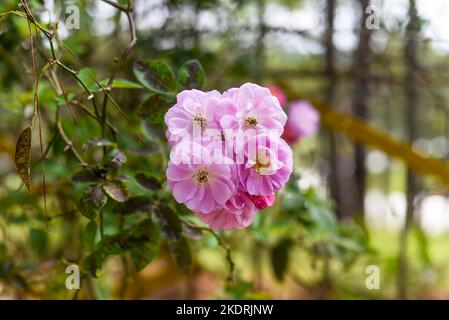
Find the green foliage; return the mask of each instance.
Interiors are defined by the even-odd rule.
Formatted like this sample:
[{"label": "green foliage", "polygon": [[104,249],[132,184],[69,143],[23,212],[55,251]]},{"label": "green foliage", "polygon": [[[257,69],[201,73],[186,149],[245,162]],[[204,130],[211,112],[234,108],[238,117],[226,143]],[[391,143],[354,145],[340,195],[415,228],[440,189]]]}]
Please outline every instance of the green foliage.
[{"label": "green foliage", "polygon": [[81,213],[83,215],[89,219],[95,219],[100,210],[103,208],[107,201],[107,198],[103,192],[100,186],[94,186],[88,188],[84,193],[79,202],[78,206]]},{"label": "green foliage", "polygon": [[117,181],[106,181],[102,186],[103,189],[106,194],[112,199],[119,202],[125,202],[129,197],[128,189],[122,181],[115,180]]},{"label": "green foliage", "polygon": [[185,63],[180,69],[178,73],[178,87],[180,91],[184,90],[193,89],[200,89],[203,85],[205,78],[205,73],[201,65],[198,60],[192,60]]},{"label": "green foliage", "polygon": [[86,225],[83,235],[84,239],[84,244],[87,252],[89,252],[93,251],[95,245],[95,241],[97,232],[97,225],[96,221],[92,220]]},{"label": "green foliage", "polygon": [[[114,79],[111,86],[112,89],[141,89],[144,87],[143,86],[135,82],[129,80],[123,79]],[[107,87],[109,83],[109,80],[107,79],[103,79],[105,80],[100,81],[100,83],[103,87]]]},{"label": "green foliage", "polygon": [[161,123],[163,122],[165,114],[169,108],[175,104],[176,100],[173,96],[169,95],[157,94],[152,94],[139,105],[138,111],[139,115],[143,118],[154,124]]},{"label": "green foliage", "polygon": [[96,70],[92,68],[84,68],[80,70],[78,75],[80,84],[84,90],[86,88],[91,92],[99,91],[101,89],[97,82],[95,81],[96,75]]},{"label": "green foliage", "polygon": [[135,226],[116,235],[112,236],[107,235],[97,244],[95,251],[85,258],[82,264],[84,270],[89,271],[93,276],[97,276],[97,270],[100,269],[106,258],[112,255],[117,255],[129,252],[135,267],[137,271],[139,271],[149,264],[158,252],[160,245],[160,240],[159,231],[151,219],[146,219]]},{"label": "green foliage", "polygon": [[153,92],[162,94],[167,95],[173,94],[176,89],[176,80],[173,72],[170,67],[163,63],[156,60],[148,60],[144,62],[135,62],[133,66],[133,70],[136,77],[142,85],[148,89]]},{"label": "green foliage", "polygon": [[46,251],[48,247],[48,233],[40,229],[38,229],[32,228],[34,229],[30,229],[29,236],[29,240],[31,247],[31,248],[38,256],[42,256]]},{"label": "green foliage", "polygon": [[149,190],[154,191],[159,191],[162,187],[162,185],[158,178],[154,176],[150,176],[145,174],[146,173],[137,173],[135,177],[137,182],[143,187]]},{"label": "green foliage", "polygon": [[294,176],[287,185],[285,199],[283,203],[283,210],[297,220],[299,225],[303,227],[305,234],[300,246],[310,251],[313,256],[322,259],[336,259],[346,265],[352,263],[361,254],[369,251],[363,231],[355,225],[346,225],[338,222],[335,215],[331,209],[331,205],[329,201],[324,199],[317,194],[316,190],[311,188],[302,192],[298,189]]},{"label": "green foliage", "polygon": [[167,240],[170,251],[174,259],[180,268],[187,274],[191,273],[192,263],[192,258],[189,243],[183,234],[182,223],[176,212],[169,206],[165,204],[161,204],[156,211],[156,215],[160,222],[163,233]]},{"label": "green foliage", "polygon": [[118,205],[116,210],[119,214],[124,215],[140,212],[145,213],[152,212],[154,208],[154,200],[146,196],[135,196],[130,198],[125,202]]},{"label": "green foliage", "polygon": [[271,260],[274,273],[276,277],[279,281],[283,281],[286,272],[288,267],[290,250],[294,243],[291,239],[286,237],[282,239],[272,248],[271,253]]}]

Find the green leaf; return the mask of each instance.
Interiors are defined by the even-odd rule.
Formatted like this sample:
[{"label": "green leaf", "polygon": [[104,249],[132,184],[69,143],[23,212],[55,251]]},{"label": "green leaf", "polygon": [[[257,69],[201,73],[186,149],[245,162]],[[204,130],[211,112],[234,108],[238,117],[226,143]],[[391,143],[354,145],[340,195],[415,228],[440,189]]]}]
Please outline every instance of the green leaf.
[{"label": "green leaf", "polygon": [[95,79],[96,75],[96,70],[91,68],[84,68],[79,71],[78,76],[83,85],[82,84],[83,90],[85,86],[89,91],[93,92],[98,91],[101,89],[94,79]]},{"label": "green leaf", "polygon": [[163,123],[165,114],[169,108],[173,106],[176,102],[175,97],[166,95],[157,94],[153,94],[143,101],[139,106],[137,111],[140,116],[145,119],[154,124]]},{"label": "green leaf", "polygon": [[30,167],[31,143],[31,127],[26,127],[28,128],[24,129],[19,138],[16,145],[15,156],[15,162],[16,168],[23,182],[29,191],[31,190]]},{"label": "green leaf", "polygon": [[182,234],[182,222],[176,212],[168,205],[162,202],[155,212],[157,217],[161,224],[162,230],[165,236],[169,240],[175,240],[179,238]]},{"label": "green leaf", "polygon": [[163,63],[156,60],[148,60],[144,62],[134,62],[133,67],[134,74],[141,84],[147,88],[151,91],[157,93],[166,94],[174,92],[176,88],[176,81],[173,72],[170,67]]},{"label": "green leaf", "polygon": [[95,251],[89,255],[84,258],[81,263],[81,267],[84,272],[89,271],[92,275],[93,277],[97,277],[97,270],[101,268],[103,263],[106,256],[102,256],[99,252]]},{"label": "green leaf", "polygon": [[130,250],[131,257],[134,264],[137,272],[141,270],[145,267],[151,262],[158,252],[160,247],[160,236],[159,231],[153,223],[151,219],[147,219],[139,226],[139,230],[149,238],[143,245],[133,246]]},{"label": "green leaf", "polygon": [[87,189],[81,198],[78,205],[80,211],[82,215],[83,215],[89,219],[94,219],[100,210],[107,203],[107,199],[103,192],[101,188],[94,186]]},{"label": "green leaf", "polygon": [[199,61],[197,60],[190,60],[185,63],[180,69],[178,75],[178,84],[179,90],[197,89],[201,89],[205,79],[205,73]]},{"label": "green leaf", "polygon": [[95,220],[91,220],[86,226],[84,232],[84,241],[86,249],[90,252],[94,249],[95,239],[97,231],[97,224]]},{"label": "green leaf", "polygon": [[185,236],[181,236],[176,240],[172,240],[168,242],[168,246],[172,256],[177,264],[185,274],[189,275],[192,270],[192,256],[190,246]]},{"label": "green leaf", "polygon": [[147,219],[132,228],[124,231],[118,235],[110,236],[104,236],[102,240],[98,243],[97,248],[92,254],[86,257],[82,264],[84,268],[90,271],[95,277],[96,273],[96,270],[100,268],[103,263],[108,256],[122,254],[129,251],[132,259],[138,272],[151,262],[158,252],[160,247],[160,236],[157,228],[151,219]]},{"label": "green leaf", "polygon": [[[123,89],[143,89],[144,87],[138,83],[134,82],[124,79],[114,79],[112,84],[112,88]],[[104,87],[107,87],[109,82],[109,79],[105,79],[101,81],[100,80],[100,84]]]},{"label": "green leaf", "polygon": [[149,176],[143,173],[137,173],[135,177],[138,183],[143,187],[152,191],[159,191],[162,187],[162,185],[158,178],[157,178],[153,176]]},{"label": "green leaf", "polygon": [[100,173],[95,170],[91,169],[86,169],[79,172],[78,172],[72,176],[71,180],[75,182],[88,183],[97,182],[101,182],[103,179]]},{"label": "green leaf", "polygon": [[128,190],[124,184],[120,181],[107,181],[103,186],[103,190],[106,192],[109,197],[118,202],[124,202],[128,199],[129,195],[128,194]]},{"label": "green leaf", "polygon": [[186,238],[183,234],[182,222],[174,210],[169,206],[165,204],[161,204],[156,212],[156,215],[160,222],[164,236],[167,238],[170,252],[175,261],[182,271],[188,274],[191,272],[192,264],[192,258],[190,246]]},{"label": "green leaf", "polygon": [[48,235],[45,231],[38,229],[34,229],[34,228],[29,231],[29,240],[32,250],[35,252],[40,256],[46,252],[48,245]]},{"label": "green leaf", "polygon": [[282,281],[286,272],[288,267],[289,257],[290,250],[293,243],[290,238],[284,238],[277,243],[271,250],[271,259],[273,270],[277,280]]},{"label": "green leaf", "polygon": [[119,213],[124,215],[139,212],[152,212],[154,208],[153,206],[154,201],[150,198],[146,196],[136,196],[130,198],[125,202],[124,203],[120,203],[118,207],[118,211]]}]

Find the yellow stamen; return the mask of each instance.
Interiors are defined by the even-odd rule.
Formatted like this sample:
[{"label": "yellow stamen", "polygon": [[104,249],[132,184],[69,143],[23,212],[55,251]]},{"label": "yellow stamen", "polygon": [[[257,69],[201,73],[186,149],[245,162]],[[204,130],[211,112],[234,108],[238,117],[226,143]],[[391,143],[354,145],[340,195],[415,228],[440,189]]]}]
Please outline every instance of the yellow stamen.
[{"label": "yellow stamen", "polygon": [[197,170],[194,176],[194,177],[199,184],[204,184],[208,183],[208,169],[206,168],[201,169]]}]

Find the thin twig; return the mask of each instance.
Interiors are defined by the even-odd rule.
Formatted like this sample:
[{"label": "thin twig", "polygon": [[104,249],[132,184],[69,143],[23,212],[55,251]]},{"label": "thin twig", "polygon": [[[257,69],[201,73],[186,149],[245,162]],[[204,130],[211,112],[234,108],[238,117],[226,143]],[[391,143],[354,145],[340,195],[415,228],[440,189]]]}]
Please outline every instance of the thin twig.
[{"label": "thin twig", "polygon": [[[38,125],[39,133],[39,139],[40,149],[42,160],[42,181],[43,185],[44,207],[44,215],[47,216],[47,206],[46,185],[45,164],[43,143],[42,132],[42,120],[39,107],[38,88],[39,82],[37,76],[36,69],[36,65],[35,52],[31,24],[29,20],[28,21],[29,39],[30,43],[32,60],[32,70],[34,85],[34,111],[35,115],[37,115],[39,123]],[[20,0],[24,8],[28,8],[28,4],[27,4],[26,0]],[[37,28],[36,30],[36,37],[37,35]],[[28,17],[28,13],[26,12],[26,13]],[[46,224],[47,228],[49,226]],[[34,123],[34,117],[33,120]]]},{"label": "thin twig", "polygon": [[83,159],[79,153],[73,145],[72,141],[68,138],[60,122],[59,123],[58,121],[57,126],[59,133],[66,144],[67,147],[71,150],[72,154],[76,157],[79,162],[81,166],[87,166],[87,164]]},{"label": "thin twig", "polygon": [[216,232],[211,229],[204,227],[200,227],[193,224],[185,220],[181,221],[188,227],[200,231],[204,232],[208,232],[214,236],[220,246],[225,250],[226,254],[226,260],[228,265],[229,271],[227,281],[231,282],[234,281],[235,265],[234,260],[233,262],[231,250],[229,246]]},{"label": "thin twig", "polygon": [[[128,21],[131,35],[131,38],[129,43],[122,53],[119,59],[116,60],[116,66],[113,71],[108,81],[107,87],[113,86],[112,85],[118,70],[121,65],[123,61],[125,61],[135,46],[137,42],[137,37],[135,24],[132,13],[133,11],[133,0],[128,0],[128,4],[126,8],[120,5],[117,6],[116,4],[110,1],[104,0],[103,1],[117,8],[127,16]],[[105,91],[103,102],[102,104],[101,119],[101,128],[102,136],[105,137],[105,128],[107,112],[107,107],[108,97]]]}]

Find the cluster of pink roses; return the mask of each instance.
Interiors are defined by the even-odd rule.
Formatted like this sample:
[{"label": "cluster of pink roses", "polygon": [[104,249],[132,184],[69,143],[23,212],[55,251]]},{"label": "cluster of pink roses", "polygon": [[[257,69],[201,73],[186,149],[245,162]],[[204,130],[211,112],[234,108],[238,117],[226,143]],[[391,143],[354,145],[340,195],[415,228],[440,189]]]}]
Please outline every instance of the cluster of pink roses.
[{"label": "cluster of pink roses", "polygon": [[216,91],[204,92],[197,90],[186,90],[178,94],[176,104],[165,114],[165,122],[167,126],[167,138],[172,147],[167,173],[168,185],[177,201],[184,204],[214,230],[225,230],[247,227],[253,220],[257,211],[273,204],[275,200],[275,193],[287,182],[292,171],[292,151],[288,144],[281,138],[287,118],[277,98],[267,88],[247,83],[238,88],[233,88],[221,94]]}]

